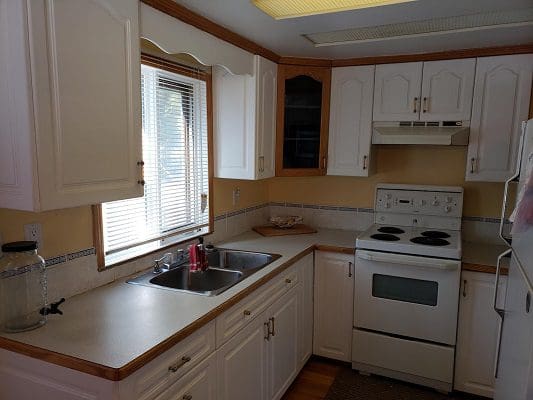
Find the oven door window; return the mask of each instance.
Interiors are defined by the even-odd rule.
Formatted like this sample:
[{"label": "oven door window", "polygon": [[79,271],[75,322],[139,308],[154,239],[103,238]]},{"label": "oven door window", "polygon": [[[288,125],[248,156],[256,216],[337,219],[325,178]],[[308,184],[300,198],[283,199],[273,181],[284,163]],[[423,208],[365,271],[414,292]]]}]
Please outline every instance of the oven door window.
[{"label": "oven door window", "polygon": [[433,306],[437,306],[438,294],[438,282],[415,279],[379,274],[373,274],[372,296],[375,297],[405,302]]}]

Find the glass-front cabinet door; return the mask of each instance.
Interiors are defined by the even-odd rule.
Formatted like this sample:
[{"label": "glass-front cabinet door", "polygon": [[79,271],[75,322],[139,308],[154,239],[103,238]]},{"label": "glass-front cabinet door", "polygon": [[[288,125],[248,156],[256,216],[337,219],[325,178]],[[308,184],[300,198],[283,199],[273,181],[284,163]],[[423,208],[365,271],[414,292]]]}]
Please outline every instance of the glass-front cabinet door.
[{"label": "glass-front cabinet door", "polygon": [[328,136],[331,69],[324,67],[309,67],[286,65],[280,65],[278,71],[278,108],[276,176],[300,176],[325,175],[327,168],[327,146]]}]

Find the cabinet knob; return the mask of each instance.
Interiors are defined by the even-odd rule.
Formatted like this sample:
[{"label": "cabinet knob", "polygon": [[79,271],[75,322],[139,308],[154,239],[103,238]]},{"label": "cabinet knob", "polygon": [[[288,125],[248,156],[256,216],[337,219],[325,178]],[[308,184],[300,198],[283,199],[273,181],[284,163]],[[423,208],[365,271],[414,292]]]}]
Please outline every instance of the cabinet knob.
[{"label": "cabinet knob", "polygon": [[423,113],[424,113],[428,112],[428,99],[429,98],[425,97],[423,99],[423,111],[422,109]]},{"label": "cabinet knob", "polygon": [[251,311],[247,310],[244,310],[243,314],[246,316],[250,316],[251,315]]},{"label": "cabinet knob", "polygon": [[363,160],[363,170],[366,170],[367,168],[367,164],[368,156],[366,155],[364,155]]},{"label": "cabinet knob", "polygon": [[292,280],[288,278],[286,280],[285,278],[285,283],[289,284],[292,283]]},{"label": "cabinet knob", "polygon": [[471,158],[470,163],[471,161],[471,167],[470,172],[473,174],[475,171],[475,166],[476,158],[472,157],[474,158]]},{"label": "cabinet knob", "polygon": [[192,400],[193,398],[193,396],[189,394],[185,394],[182,398],[182,400]]},{"label": "cabinet knob", "polygon": [[269,321],[264,323],[264,327],[266,328],[266,336],[264,336],[264,338],[266,341],[270,341],[270,319]]},{"label": "cabinet knob", "polygon": [[138,180],[137,183],[143,186],[147,183],[145,181],[143,178],[142,180]]},{"label": "cabinet knob", "polygon": [[352,275],[352,271],[353,263],[351,262],[349,262],[349,266],[348,277],[352,277],[353,273]]},{"label": "cabinet knob", "polygon": [[269,320],[271,323],[272,324],[271,327],[270,335],[274,337],[275,335],[275,317],[271,317]]}]

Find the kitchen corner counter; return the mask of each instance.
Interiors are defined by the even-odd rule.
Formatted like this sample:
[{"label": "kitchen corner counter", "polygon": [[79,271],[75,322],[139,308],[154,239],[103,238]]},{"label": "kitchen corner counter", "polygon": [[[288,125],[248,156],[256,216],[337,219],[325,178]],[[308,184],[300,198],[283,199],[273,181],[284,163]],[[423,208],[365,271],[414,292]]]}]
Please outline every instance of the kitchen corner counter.
[{"label": "kitchen corner counter", "polygon": [[[478,272],[495,273],[497,260],[499,255],[509,248],[508,246],[497,244],[467,242],[463,242],[462,256],[463,270]],[[504,258],[501,273],[504,275],[508,274],[508,260]]]},{"label": "kitchen corner counter", "polygon": [[321,229],[314,234],[268,237],[263,237],[254,232],[248,232],[216,245],[223,248],[274,253],[282,255],[279,259],[217,296],[209,297],[137,285],[127,284],[125,278],[68,299],[62,306],[63,316],[50,315],[47,324],[36,330],[14,334],[0,333],[0,348],[111,380],[122,380],[216,317],[298,260],[315,249],[353,254],[356,238],[359,232]]}]

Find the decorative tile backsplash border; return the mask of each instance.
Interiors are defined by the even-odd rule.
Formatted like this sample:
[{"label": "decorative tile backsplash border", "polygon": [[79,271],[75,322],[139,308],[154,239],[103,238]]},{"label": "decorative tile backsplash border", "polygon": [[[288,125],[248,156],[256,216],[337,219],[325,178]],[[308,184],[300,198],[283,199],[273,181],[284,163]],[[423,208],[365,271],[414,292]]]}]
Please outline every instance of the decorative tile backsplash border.
[{"label": "decorative tile backsplash border", "polygon": [[79,258],[87,256],[96,254],[96,250],[93,246],[92,248],[90,248],[67,254],[58,256],[51,258],[45,260],[46,267],[50,267],[59,264]]}]

